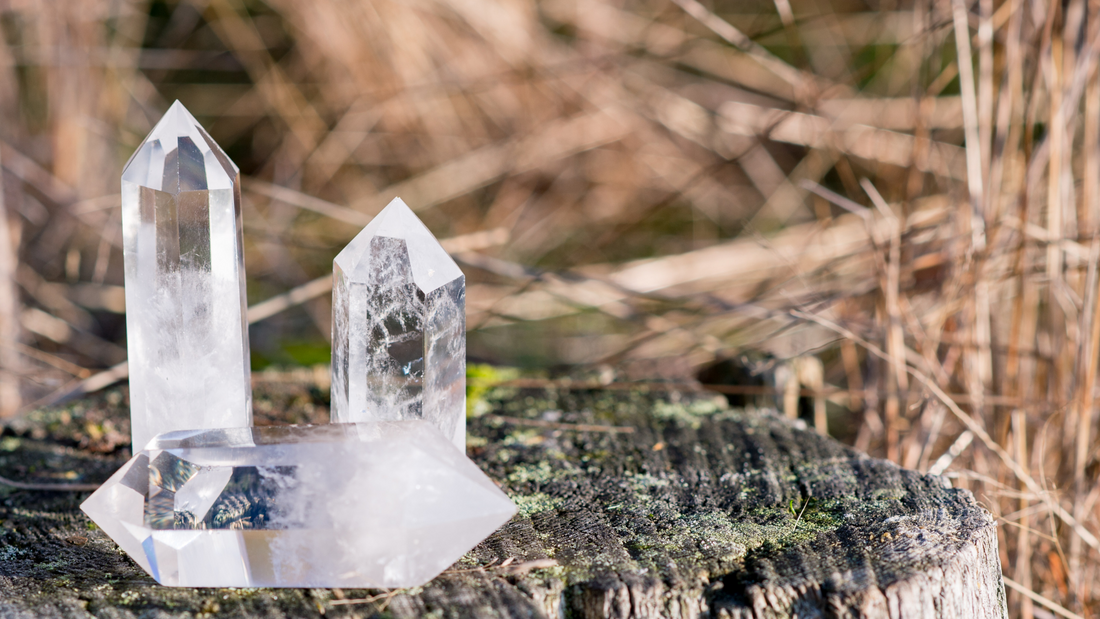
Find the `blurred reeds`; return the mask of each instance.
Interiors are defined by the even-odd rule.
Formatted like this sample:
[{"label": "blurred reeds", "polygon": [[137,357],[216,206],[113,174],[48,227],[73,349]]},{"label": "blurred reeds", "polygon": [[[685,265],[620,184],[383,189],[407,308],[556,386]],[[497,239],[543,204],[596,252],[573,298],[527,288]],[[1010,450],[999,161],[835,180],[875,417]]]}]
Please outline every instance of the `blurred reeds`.
[{"label": "blurred reeds", "polygon": [[[123,163],[174,98],[182,100],[242,168],[254,364],[324,363],[329,329],[328,276],[332,257],[393,195],[404,197],[467,269],[471,356],[500,363],[594,368],[597,384],[642,380],[686,381],[700,370],[730,395],[772,394],[781,409],[796,415],[800,394],[812,400],[811,423],[872,453],[917,469],[945,472],[997,515],[1013,617],[1100,613],[1100,454],[1094,425],[1100,340],[1100,3],[1003,0],[858,3],[847,0],[701,3],[696,0],[499,0],[490,4],[471,0],[200,0],[64,3],[11,0],[0,4],[0,183],[0,413],[7,416],[124,378],[124,317],[117,180]],[[746,364],[773,377],[767,384],[731,379]]]}]

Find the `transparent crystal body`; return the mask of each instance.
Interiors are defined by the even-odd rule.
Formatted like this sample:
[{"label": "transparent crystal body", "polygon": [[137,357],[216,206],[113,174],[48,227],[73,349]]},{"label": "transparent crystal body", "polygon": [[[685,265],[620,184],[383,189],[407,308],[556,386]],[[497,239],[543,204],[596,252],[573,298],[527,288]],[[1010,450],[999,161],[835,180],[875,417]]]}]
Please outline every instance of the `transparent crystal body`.
[{"label": "transparent crystal body", "polygon": [[184,107],[176,101],[126,164],[122,177],[122,212],[128,352],[133,446],[136,451],[156,435],[170,430],[250,426],[252,417],[239,178],[238,169]]},{"label": "transparent crystal body", "polygon": [[397,198],[375,217],[334,259],[331,410],[333,423],[407,419],[423,419],[433,424],[461,450],[465,446],[465,281],[462,272],[430,232],[403,201]]},{"label": "transparent crystal body", "polygon": [[81,505],[81,509],[162,585],[200,587],[407,587],[425,584],[512,517],[516,507],[498,487],[431,425],[420,421],[288,426],[174,432],[155,438]]}]

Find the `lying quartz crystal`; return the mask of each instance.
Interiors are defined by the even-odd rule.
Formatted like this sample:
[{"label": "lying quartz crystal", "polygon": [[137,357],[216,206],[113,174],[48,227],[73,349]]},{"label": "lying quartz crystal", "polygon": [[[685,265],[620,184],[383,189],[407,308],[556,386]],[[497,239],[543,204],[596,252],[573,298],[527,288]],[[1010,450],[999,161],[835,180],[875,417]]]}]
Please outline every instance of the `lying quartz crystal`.
[{"label": "lying quartz crystal", "polygon": [[516,507],[490,480],[431,425],[421,420],[308,426],[285,426],[174,432],[156,437],[82,504],[81,508],[142,567],[163,585],[203,587],[407,587],[425,584],[513,516]]},{"label": "lying quartz crystal", "polygon": [[332,355],[332,421],[351,422],[408,419],[424,419],[435,425],[461,449],[465,449],[465,279],[458,267],[416,215],[399,198],[392,201],[334,259]]},{"label": "lying quartz crystal", "polygon": [[126,164],[122,177],[122,212],[128,352],[133,446],[138,450],[157,434],[171,430],[251,426],[251,397],[242,236],[239,170],[182,105],[176,101]]}]

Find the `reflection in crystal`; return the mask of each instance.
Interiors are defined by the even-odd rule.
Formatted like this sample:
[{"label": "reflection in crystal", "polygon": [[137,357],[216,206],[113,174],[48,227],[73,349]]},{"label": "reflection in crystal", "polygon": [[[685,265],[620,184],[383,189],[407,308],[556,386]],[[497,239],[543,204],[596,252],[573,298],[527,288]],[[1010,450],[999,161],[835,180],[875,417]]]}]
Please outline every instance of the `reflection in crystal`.
[{"label": "reflection in crystal", "polygon": [[272,517],[293,511],[281,504],[291,498],[298,482],[295,466],[213,466],[201,467],[165,451],[151,461],[149,468],[149,491],[146,499],[144,520],[147,527],[158,530],[185,530],[230,529],[241,530],[285,528],[293,524],[286,518]]},{"label": "reflection in crystal", "polygon": [[368,587],[417,586],[434,577],[515,514],[515,505],[432,425],[421,420],[373,423],[183,431],[157,437],[80,506],[102,528],[162,584],[181,586]]}]

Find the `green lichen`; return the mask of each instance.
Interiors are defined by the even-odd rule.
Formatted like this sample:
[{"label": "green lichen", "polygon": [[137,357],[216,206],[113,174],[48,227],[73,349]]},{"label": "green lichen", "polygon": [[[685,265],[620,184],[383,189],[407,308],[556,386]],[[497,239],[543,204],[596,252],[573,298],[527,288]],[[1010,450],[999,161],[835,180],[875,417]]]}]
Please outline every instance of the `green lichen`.
[{"label": "green lichen", "polygon": [[709,398],[697,399],[686,402],[675,402],[663,400],[657,400],[653,402],[651,415],[657,419],[680,422],[694,429],[698,429],[701,425],[701,418],[728,411],[728,406],[724,397],[711,397]]},{"label": "green lichen", "polygon": [[542,485],[547,483],[555,477],[555,472],[550,462],[543,460],[533,464],[524,464],[516,466],[508,475],[507,478],[510,484],[517,485],[531,483],[537,485]]},{"label": "green lichen", "polygon": [[523,429],[518,429],[512,432],[500,442],[504,445],[522,445],[526,446],[535,445],[542,442],[544,432],[533,428],[525,428]]},{"label": "green lichen", "polygon": [[529,518],[533,515],[542,512],[550,511],[558,508],[564,503],[561,499],[537,492],[536,493],[520,495],[513,495],[510,497],[516,505],[520,516]]},{"label": "green lichen", "polygon": [[656,477],[649,474],[627,474],[626,477],[628,483],[632,490],[645,496],[648,496],[648,492],[654,488],[658,488],[667,487],[670,483],[668,479]]},{"label": "green lichen", "polygon": [[883,489],[878,489],[871,492],[872,499],[876,501],[899,500],[905,497],[905,492],[899,488],[885,488]]},{"label": "green lichen", "polygon": [[639,564],[660,571],[668,566],[661,564],[673,556],[680,570],[722,572],[732,569],[754,551],[774,553],[793,546],[811,541],[822,533],[835,530],[842,524],[843,518],[836,510],[839,506],[811,501],[799,514],[793,515],[781,508],[761,508],[743,517],[735,517],[719,512],[707,512],[679,515],[670,526],[660,527],[647,534],[633,534],[627,530],[618,531],[629,540],[624,544]]}]

